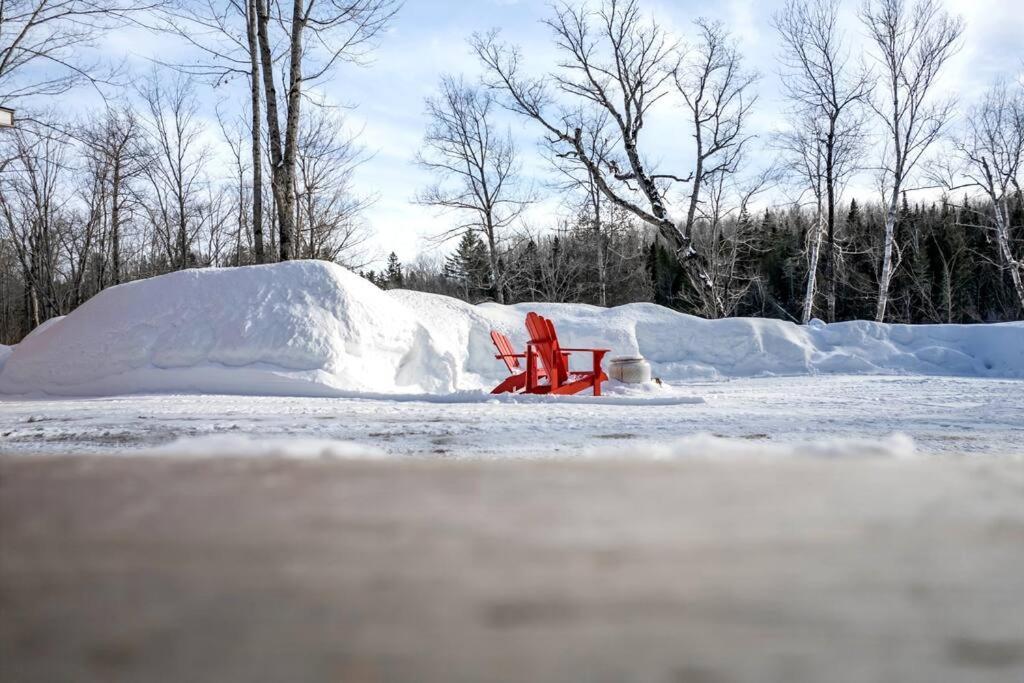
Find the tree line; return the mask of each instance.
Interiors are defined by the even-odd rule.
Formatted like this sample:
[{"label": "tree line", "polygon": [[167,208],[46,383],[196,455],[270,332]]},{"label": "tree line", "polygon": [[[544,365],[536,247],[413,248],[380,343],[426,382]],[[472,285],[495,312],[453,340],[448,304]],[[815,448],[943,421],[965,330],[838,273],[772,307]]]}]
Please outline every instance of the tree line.
[{"label": "tree line", "polygon": [[[476,301],[573,301],[605,306],[647,300],[706,317],[756,315],[806,321],[860,318],[906,322],[971,322],[1020,319],[1024,310],[1024,215],[1019,177],[1024,150],[1024,84],[1008,77],[994,82],[978,102],[958,103],[936,85],[963,38],[964,25],[936,0],[867,0],[857,10],[857,26],[844,25],[840,0],[787,0],[771,17],[788,111],[785,125],[768,136],[751,131],[759,74],[748,65],[736,39],[723,23],[697,18],[686,35],[673,35],[645,12],[640,0],[559,3],[543,21],[557,53],[547,69],[527,70],[523,50],[496,31],[473,34],[468,45],[483,76],[445,74],[425,106],[428,123],[416,162],[434,178],[414,201],[453,216],[450,229],[436,236],[452,253],[402,266],[393,254],[384,272],[367,272],[369,232],[359,215],[372,199],[354,193],[352,180],[366,154],[338,111],[315,94],[342,62],[363,63],[401,7],[397,0],[191,3],[121,4],[99,0],[8,1],[0,31],[0,105],[27,103],[17,128],[0,133],[0,340],[12,344],[48,318],[67,313],[106,286],[183,268],[258,264],[294,258],[323,258],[357,269],[381,286],[423,289]],[[84,58],[84,49],[106,31],[141,28],[177,37],[197,56],[184,63],[158,62],[141,78]],[[542,179],[527,176],[507,119],[510,113],[535,133],[551,171]],[[203,116],[201,97],[235,83],[247,97],[242,114]],[[104,106],[70,120],[55,110],[60,97],[82,86],[104,93]],[[694,143],[688,158],[662,158],[666,140],[648,124],[659,115]],[[845,196],[854,178],[872,178],[879,199],[859,202]],[[554,196],[563,207],[560,215],[538,220],[530,207]],[[867,44],[864,58],[851,54],[855,33]]]},{"label": "tree line", "polygon": [[[581,213],[552,230],[533,235],[523,234],[502,256],[501,298],[510,303],[545,301],[611,306],[647,301],[710,318],[707,300],[686,275],[673,253],[654,238],[651,229],[622,211],[604,218],[601,237],[596,235],[594,216]],[[1000,261],[999,248],[990,231],[977,226],[977,216],[991,216],[991,205],[962,196],[956,202],[944,199],[913,204],[901,203],[893,245],[898,256],[886,320],[898,323],[980,323],[1020,319],[1020,308],[1015,291]],[[693,239],[708,257],[708,274],[727,316],[758,316],[800,322],[805,313],[806,290],[816,215],[814,210],[790,206],[727,218],[714,230],[699,223]],[[886,207],[878,202],[864,205],[852,200],[841,205],[834,235],[840,249],[836,264],[835,320],[870,319],[875,311],[885,237]],[[383,289],[406,288],[452,296],[474,303],[499,299],[485,243],[473,230],[466,230],[452,253],[440,260],[421,257],[404,266],[392,252],[385,270],[361,273]],[[1012,200],[1011,223],[1024,225],[1024,201],[1019,194]],[[811,309],[811,318],[828,315],[828,303],[820,296]],[[1015,249],[1024,248],[1024,235],[1017,234]]]},{"label": "tree line", "polygon": [[[259,264],[295,258],[327,259],[356,268],[364,263],[368,233],[359,215],[370,199],[352,191],[352,175],[366,155],[336,109],[316,100],[312,92],[340,63],[362,61],[399,8],[398,0],[297,0],[292,4],[255,1],[118,3],[112,0],[9,0],[0,10],[0,104],[20,106],[18,126],[0,139],[0,341],[11,343],[48,319],[68,313],[98,291],[121,282],[186,268]],[[150,73],[131,74],[86,56],[105,33],[137,29],[175,36],[189,46],[196,57],[184,63],[155,62]],[[216,116],[216,125],[200,110],[200,96],[240,80],[248,97],[248,113]],[[101,93],[104,106],[71,119],[58,110],[62,98],[84,88]]]},{"label": "tree line", "polygon": [[[1024,83],[1000,79],[959,118],[955,98],[936,89],[941,75],[960,44],[965,25],[934,0],[866,0],[857,13],[869,58],[853,59],[838,0],[788,0],[773,16],[790,123],[762,142],[779,161],[762,169],[752,164],[750,120],[759,75],[748,67],[736,41],[723,24],[698,18],[684,41],[644,14],[638,0],[609,0],[598,5],[557,4],[545,22],[558,53],[546,73],[527,72],[522,50],[495,31],[471,36],[470,45],[485,73],[477,83],[446,75],[428,109],[430,124],[419,162],[439,180],[419,197],[423,204],[451,210],[462,219],[454,229],[477,233],[489,265],[487,295],[500,303],[531,297],[531,253],[526,253],[522,231],[509,231],[534,197],[521,176],[512,137],[495,122],[492,112],[500,106],[533,125],[563,181],[558,188],[567,203],[590,218],[570,231],[570,241],[558,236],[525,242],[561,263],[565,247],[603,273],[619,255],[604,252],[612,210],[634,221],[647,236],[649,291],[635,296],[706,316],[781,315],[805,323],[815,316],[831,321],[854,317],[922,322],[1017,319],[1024,308],[1020,174],[1024,148]],[[695,145],[691,158],[659,160],[665,140],[647,132],[646,123],[669,110]],[[856,175],[873,175],[881,199],[862,208],[851,202],[846,221],[841,214],[843,192]],[[752,208],[782,190],[793,198],[785,210],[769,209],[763,221],[751,220]],[[961,274],[971,273],[985,292],[965,298],[959,295]],[[941,208],[917,198],[926,189],[942,195]],[[802,289],[797,306],[792,292],[794,272]],[[971,195],[957,205],[952,198],[960,191]],[[463,283],[462,295],[481,290]],[[562,297],[549,288],[544,297]]]}]

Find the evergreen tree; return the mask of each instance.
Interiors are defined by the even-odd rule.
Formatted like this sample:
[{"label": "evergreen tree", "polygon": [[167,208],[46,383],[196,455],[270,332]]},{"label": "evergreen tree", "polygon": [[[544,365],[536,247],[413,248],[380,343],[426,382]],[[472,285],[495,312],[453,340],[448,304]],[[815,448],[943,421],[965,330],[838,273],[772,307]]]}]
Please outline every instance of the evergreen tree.
[{"label": "evergreen tree", "polygon": [[366,271],[360,271],[360,275],[378,287],[382,288],[386,288],[386,279],[383,274],[379,274],[373,269]]},{"label": "evergreen tree", "polygon": [[491,268],[486,245],[475,232],[467,229],[456,248],[455,252],[446,259],[444,269],[444,276],[456,282],[464,299],[472,302],[488,296],[491,288],[490,277]]},{"label": "evergreen tree", "polygon": [[404,279],[402,266],[395,252],[391,252],[388,258],[386,271],[383,274],[384,288],[390,289],[401,288],[404,286]]},{"label": "evergreen tree", "polygon": [[856,201],[856,199],[851,199],[850,206],[846,221],[847,228],[859,227],[862,221],[859,206]]},{"label": "evergreen tree", "polygon": [[653,301],[658,304],[669,307],[674,307],[678,305],[678,294],[683,281],[683,273],[678,260],[656,239],[650,244],[647,260],[647,271],[650,278],[653,292]]}]

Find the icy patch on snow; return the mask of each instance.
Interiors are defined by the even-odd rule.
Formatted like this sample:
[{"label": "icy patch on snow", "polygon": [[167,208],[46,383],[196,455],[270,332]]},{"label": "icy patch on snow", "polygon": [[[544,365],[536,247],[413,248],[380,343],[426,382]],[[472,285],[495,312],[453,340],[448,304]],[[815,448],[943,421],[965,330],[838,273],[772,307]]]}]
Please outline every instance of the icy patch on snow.
[{"label": "icy patch on snow", "polygon": [[[898,433],[875,439],[843,438],[781,443],[714,436],[706,433],[699,433],[667,443],[633,442],[626,446],[585,449],[581,455],[592,459],[613,460],[667,460],[690,459],[717,460],[739,458],[910,458],[918,455],[915,443],[909,436]],[[350,441],[308,438],[260,439],[236,435],[211,435],[182,438],[170,443],[146,449],[125,451],[125,454],[194,457],[222,456],[233,457],[279,457],[303,459],[379,459],[392,457],[379,448]],[[528,460],[560,459],[561,455],[531,455],[521,454],[512,457]],[[471,457],[491,458],[490,454]]]},{"label": "icy patch on snow", "polygon": [[[893,458],[910,458],[918,455],[916,444],[911,437],[901,433],[894,433],[881,438],[868,439],[858,438],[837,438],[797,442],[775,443],[768,441],[715,436],[707,433],[699,433],[668,443],[653,443],[630,449],[647,459],[671,460],[689,458],[716,459],[729,458],[783,458],[802,457],[825,458],[874,457]],[[595,448],[586,453],[589,457],[601,459],[621,459],[625,449],[619,448]]]},{"label": "icy patch on snow", "polygon": [[124,452],[130,455],[184,456],[197,457],[215,456],[240,457],[279,457],[303,459],[327,459],[331,458],[358,459],[379,459],[387,456],[383,451],[375,447],[348,441],[302,438],[256,439],[244,436],[228,435],[209,435],[209,436],[181,438],[170,443],[146,449]]},{"label": "icy patch on snow", "polygon": [[[671,384],[699,379],[824,373],[957,375],[996,378],[1024,378],[1024,322],[989,325],[886,325],[863,321],[802,326],[783,321],[753,318],[705,320],[652,304],[632,304],[609,309],[576,304],[471,305],[449,297],[410,291],[383,291],[340,266],[314,260],[242,268],[188,270],[106,289],[68,316],[43,324],[14,348],[0,347],[0,394],[99,395],[172,392],[384,398],[462,403],[495,400],[486,392],[507,375],[504,365],[495,358],[489,334],[493,328],[505,332],[519,349],[525,346],[524,314],[532,310],[554,319],[564,346],[609,348],[611,357],[643,355],[664,384],[627,387],[608,384],[605,398],[579,396],[571,400],[655,404],[698,402]],[[590,354],[573,354],[579,370],[588,366]]]}]

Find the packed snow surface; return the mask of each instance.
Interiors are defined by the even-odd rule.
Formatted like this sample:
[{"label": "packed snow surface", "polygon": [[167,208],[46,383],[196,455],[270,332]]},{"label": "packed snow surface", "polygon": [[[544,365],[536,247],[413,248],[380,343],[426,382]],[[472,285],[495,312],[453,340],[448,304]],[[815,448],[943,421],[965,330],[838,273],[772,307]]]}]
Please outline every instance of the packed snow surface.
[{"label": "packed snow surface", "polygon": [[[448,297],[408,291],[383,291],[340,266],[316,260],[263,266],[183,271],[107,289],[67,316],[42,325],[11,351],[0,347],[0,392],[9,394],[110,395],[125,393],[189,392],[308,396],[439,395],[459,400],[457,391],[476,397],[506,376],[504,366],[495,359],[488,332],[494,328],[507,333],[518,348],[525,344],[524,316],[531,309],[553,319],[565,346],[611,348],[611,357],[641,354],[651,362],[654,375],[669,383],[699,379],[818,374],[912,374],[1024,379],[1024,323],[984,325],[886,325],[862,321],[802,326],[778,320],[747,318],[704,320],[652,304],[632,304],[608,309],[580,304],[471,305]],[[659,391],[649,388],[634,393],[640,400],[656,399]]]},{"label": "packed snow surface", "polygon": [[689,382],[678,391],[704,400],[683,402],[627,402],[588,398],[570,401],[521,396],[466,401],[347,398],[202,395],[140,395],[96,398],[0,397],[0,453],[112,453],[159,447],[158,453],[361,457],[501,458],[565,456],[660,457],[714,457],[749,454],[770,456],[796,454],[832,457],[867,454],[892,456],[949,454],[1024,455],[1024,392],[1021,380],[953,377],[806,375]]}]

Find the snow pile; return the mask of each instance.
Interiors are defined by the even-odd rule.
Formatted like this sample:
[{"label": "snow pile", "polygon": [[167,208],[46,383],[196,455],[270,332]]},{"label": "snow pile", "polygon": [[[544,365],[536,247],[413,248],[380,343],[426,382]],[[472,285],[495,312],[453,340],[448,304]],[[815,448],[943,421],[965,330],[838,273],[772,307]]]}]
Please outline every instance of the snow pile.
[{"label": "snow pile", "polygon": [[[471,305],[448,297],[408,291],[385,292],[336,264],[307,261],[243,268],[182,271],[105,290],[70,315],[39,327],[11,352],[0,348],[0,392],[82,395],[153,392],[190,392],[289,395],[416,395],[488,390],[506,375],[488,336],[491,329],[502,330],[521,349],[525,343],[524,316],[532,309],[553,319],[565,346],[611,348],[611,356],[641,354],[650,361],[655,375],[668,382],[705,378],[826,373],[917,374],[1024,378],[1024,322],[993,325],[885,325],[862,321],[804,326],[776,320],[746,318],[704,320],[651,304],[633,304],[610,309],[572,304]],[[654,399],[659,392],[645,387],[637,398]]]},{"label": "snow pile", "polygon": [[336,265],[320,262],[291,262],[270,266],[182,271],[106,289],[71,314],[39,328],[16,346],[0,376],[0,392],[75,395],[178,391],[271,394],[332,395],[364,391],[448,392],[454,389],[453,372],[457,360],[439,352],[414,312],[364,279]]}]

